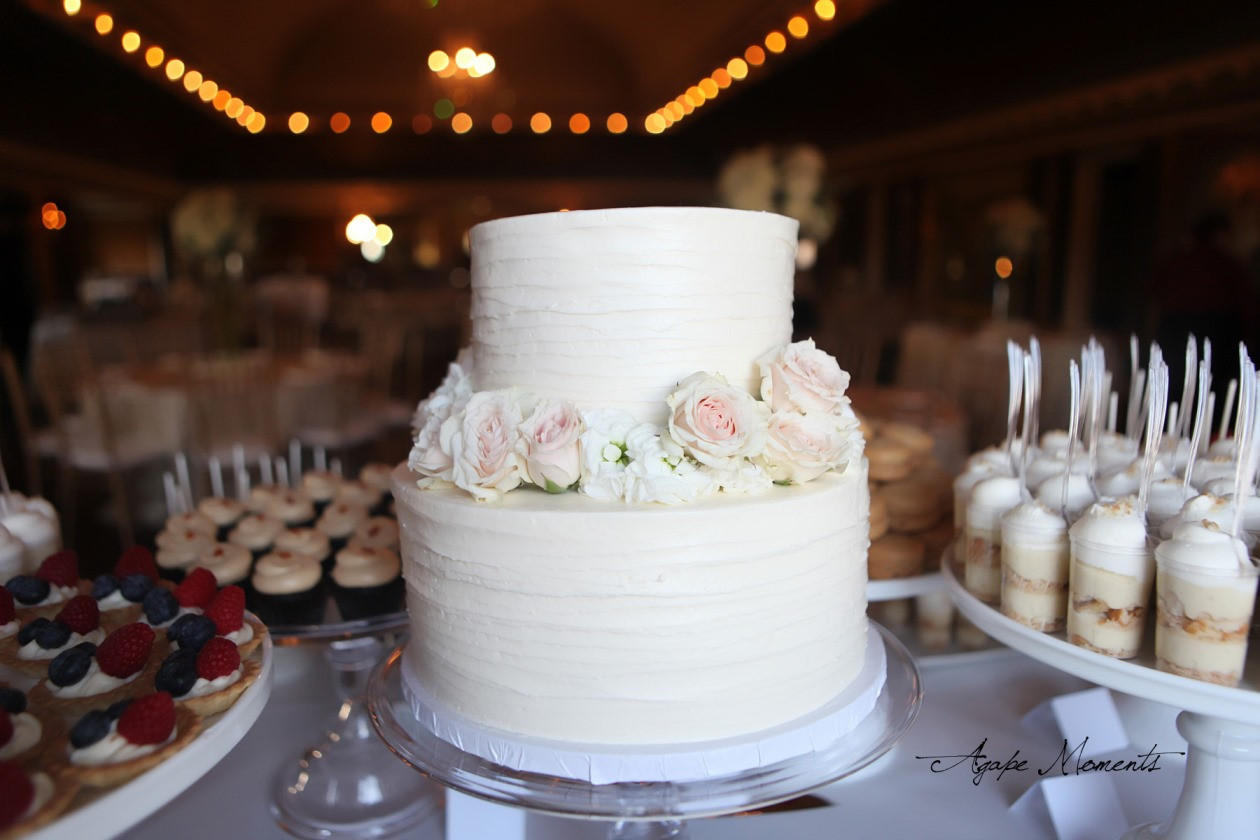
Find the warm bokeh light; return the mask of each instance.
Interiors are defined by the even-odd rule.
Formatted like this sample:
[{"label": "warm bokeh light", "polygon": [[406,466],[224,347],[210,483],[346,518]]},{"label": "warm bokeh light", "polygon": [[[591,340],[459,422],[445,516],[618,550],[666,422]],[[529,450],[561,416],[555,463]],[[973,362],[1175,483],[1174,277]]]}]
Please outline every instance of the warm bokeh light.
[{"label": "warm bokeh light", "polygon": [[820,20],[829,21],[834,18],[836,11],[835,3],[830,0],[817,0],[814,4],[814,12]]},{"label": "warm bokeh light", "polygon": [[351,121],[349,116],[343,112],[337,112],[330,117],[329,126],[334,133],[340,134],[345,132],[350,127]]},{"label": "warm bokeh light", "polygon": [[294,112],[289,116],[288,123],[288,127],[291,132],[295,134],[300,134],[304,132],[309,128],[310,122],[308,115],[303,112]]},{"label": "warm bokeh light", "polygon": [[703,91],[697,86],[692,86],[686,91],[685,95],[688,101],[692,103],[695,107],[699,107],[704,104],[706,97]]},{"label": "warm bokeh light", "polygon": [[569,120],[569,129],[571,133],[579,135],[587,133],[591,127],[591,123],[589,117],[582,113],[574,113]]},{"label": "warm bokeh light", "polygon": [[376,224],[368,215],[360,213],[355,215],[347,224],[345,234],[349,242],[353,244],[358,244],[372,239],[376,232]]},{"label": "warm bokeh light", "polygon": [[623,114],[616,112],[608,116],[606,123],[607,130],[611,133],[616,134],[624,133],[628,128],[628,120]]},{"label": "warm bokeh light", "polygon": [[776,30],[768,33],[764,40],[765,47],[770,51],[774,53],[782,53],[786,48],[786,39],[784,35]]},{"label": "warm bokeh light", "polygon": [[695,105],[684,95],[677,97],[675,101],[683,109],[684,115],[694,113]]},{"label": "warm bokeh light", "polygon": [[145,53],[145,61],[148,66],[152,68],[160,67],[165,59],[165,54],[163,48],[156,46],[150,46]]},{"label": "warm bokeh light", "polygon": [[533,115],[530,120],[530,127],[533,132],[537,134],[545,134],[551,129],[552,123],[551,118],[546,113],[538,112]]},{"label": "warm bokeh light", "polygon": [[224,110],[225,115],[230,118],[235,119],[240,115],[244,108],[244,101],[237,97],[231,97]]},{"label": "warm bokeh light", "polygon": [[265,127],[266,120],[264,115],[260,112],[255,111],[247,120],[246,127],[250,132],[256,134],[261,132]]},{"label": "warm bokeh light", "polygon": [[666,108],[660,108],[656,113],[664,120],[666,128],[671,127],[676,120],[672,112]]},{"label": "warm bokeh light", "polygon": [[43,204],[41,208],[41,214],[47,214],[50,212],[55,212],[58,208],[55,202],[50,201]]},{"label": "warm bokeh light", "polygon": [[370,239],[360,244],[360,251],[364,259],[374,263],[380,262],[384,255],[384,247],[374,240]]},{"label": "warm bokeh light", "polygon": [[477,54],[471,47],[461,47],[456,52],[454,56],[454,63],[458,68],[466,70],[473,66],[477,58]]},{"label": "warm bokeh light", "polygon": [[212,101],[213,107],[217,110],[222,111],[226,109],[228,103],[232,97],[229,91],[225,89],[219,89],[214,96]]},{"label": "warm bokeh light", "polygon": [[99,14],[95,20],[95,30],[102,36],[107,35],[113,30],[114,24],[113,18],[108,14]]},{"label": "warm bokeh light", "polygon": [[430,70],[436,73],[446,69],[451,63],[450,57],[443,50],[435,50],[428,55],[428,66]]},{"label": "warm bokeh light", "polygon": [[748,74],[748,63],[742,58],[732,58],[726,65],[726,69],[733,80],[741,80],[746,78]]},{"label": "warm bokeh light", "polygon": [[247,125],[249,120],[253,116],[255,109],[248,105],[244,105],[240,114],[235,118],[238,124],[243,127]]},{"label": "warm bokeh light", "polygon": [[787,26],[789,34],[798,39],[803,39],[809,34],[809,22],[802,16],[798,15],[793,17],[788,21]]},{"label": "warm bokeh light", "polygon": [[203,79],[202,75],[199,71],[191,70],[184,75],[184,87],[191,93],[196,92],[201,86]]},{"label": "warm bokeh light", "polygon": [[65,226],[66,220],[65,213],[59,209],[55,202],[46,202],[41,209],[41,221],[44,227],[49,230],[60,230]]},{"label": "warm bokeh light", "polygon": [[204,80],[198,88],[198,95],[203,101],[208,102],[214,99],[218,91],[218,84],[210,80]]},{"label": "warm bokeh light", "polygon": [[372,116],[370,124],[373,131],[378,134],[382,134],[390,130],[393,123],[392,118],[388,113],[382,112],[377,112]]},{"label": "warm bokeh light", "polygon": [[73,17],[81,11],[81,4],[80,0],[64,0],[63,4],[63,8],[66,14]]},{"label": "warm bokeh light", "polygon": [[676,100],[669,103],[666,108],[673,116],[675,120],[682,119],[686,114],[684,107]]},{"label": "warm bokeh light", "polygon": [[1013,264],[1010,258],[1003,256],[996,259],[994,268],[995,272],[1000,279],[1008,279],[1011,275],[1013,271]]},{"label": "warm bokeh light", "polygon": [[732,82],[732,75],[724,68],[718,68],[710,75],[719,88],[724,89],[729,87]]},{"label": "warm bokeh light", "polygon": [[707,100],[716,98],[720,92],[717,83],[711,78],[705,78],[697,84]]},{"label": "warm bokeh light", "polygon": [[458,112],[451,117],[451,126],[453,131],[458,134],[464,134],[469,132],[473,126],[473,121],[470,115],[465,112]]},{"label": "warm bokeh light", "polygon": [[376,225],[372,238],[372,240],[382,246],[389,245],[394,236],[393,229],[387,224],[382,223]]},{"label": "warm bokeh light", "polygon": [[124,51],[128,53],[133,53],[137,51],[141,44],[141,39],[138,33],[134,31],[128,31],[121,36],[121,43]]},{"label": "warm bokeh light", "polygon": [[433,127],[433,120],[428,114],[416,114],[412,120],[412,129],[415,134],[422,135],[428,133]]},{"label": "warm bokeh light", "polygon": [[658,113],[654,113],[647,116],[644,124],[647,131],[653,134],[658,134],[664,131],[666,127],[664,118]]},{"label": "warm bokeh light", "polygon": [[176,58],[167,62],[165,70],[165,74],[169,80],[174,81],[178,80],[183,76],[185,68],[184,62]]},{"label": "warm bokeh light", "polygon": [[448,64],[439,71],[436,71],[439,77],[445,79],[452,78],[459,70],[453,62],[448,62]]},{"label": "warm bokeh light", "polygon": [[440,119],[449,119],[453,114],[455,110],[454,104],[450,99],[442,98],[435,102],[433,108],[434,116]]},{"label": "warm bokeh light", "polygon": [[767,59],[764,51],[759,45],[750,45],[745,52],[744,57],[748,64],[752,66],[760,66]]},{"label": "warm bokeh light", "polygon": [[497,134],[505,134],[511,131],[513,124],[511,117],[504,113],[496,113],[491,120],[491,128]]},{"label": "warm bokeh light", "polygon": [[470,75],[479,76],[484,76],[493,72],[496,67],[496,62],[492,55],[488,53],[479,53],[476,58],[470,71]]}]

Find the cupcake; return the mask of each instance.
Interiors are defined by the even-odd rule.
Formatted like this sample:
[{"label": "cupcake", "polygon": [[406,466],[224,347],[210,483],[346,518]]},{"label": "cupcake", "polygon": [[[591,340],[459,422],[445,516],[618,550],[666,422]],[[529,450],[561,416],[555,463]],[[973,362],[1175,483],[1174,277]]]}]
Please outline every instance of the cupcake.
[{"label": "cupcake", "polygon": [[265,511],[268,505],[274,497],[291,489],[285,485],[275,484],[262,484],[251,487],[249,500],[245,503],[250,512],[261,513]]},{"label": "cupcake", "polygon": [[245,548],[250,551],[254,559],[257,560],[272,549],[276,537],[284,528],[283,523],[276,519],[259,513],[251,513],[241,519],[229,535],[228,542]]},{"label": "cupcake", "polygon": [[216,524],[204,514],[198,511],[189,511],[168,515],[162,531],[170,532],[195,531],[213,537],[217,529]]},{"label": "cupcake", "polygon": [[312,502],[302,493],[292,490],[286,490],[275,494],[269,501],[263,510],[264,514],[281,522],[286,527],[310,527],[315,523],[316,513]]},{"label": "cupcake", "polygon": [[360,480],[343,481],[337,489],[333,502],[339,504],[360,505],[371,511],[376,510],[381,503],[382,497],[380,490]]},{"label": "cupcake", "polygon": [[374,516],[360,523],[356,528],[348,544],[366,546],[387,548],[395,552],[399,551],[399,527],[396,520],[386,516]]},{"label": "cupcake", "polygon": [[304,495],[311,501],[318,516],[333,500],[336,491],[342,480],[341,476],[326,470],[313,470],[302,474],[301,489]]},{"label": "cupcake", "polygon": [[192,528],[174,531],[168,530],[158,534],[156,538],[157,551],[156,562],[162,576],[170,580],[179,581],[193,565],[204,551],[214,545],[216,529],[212,527],[208,530],[199,530]]},{"label": "cupcake", "polygon": [[293,552],[310,556],[320,562],[326,570],[331,569],[333,559],[331,546],[329,538],[325,533],[315,528],[293,528],[282,531],[275,539],[275,549]]},{"label": "cupcake", "polygon": [[203,499],[198,505],[198,512],[216,525],[215,538],[221,541],[226,539],[232,528],[248,511],[244,503],[228,497],[212,496]]},{"label": "cupcake", "polygon": [[240,545],[229,543],[216,543],[200,555],[194,566],[211,571],[219,587],[235,584],[240,585],[247,583],[251,572],[254,559],[250,550]]},{"label": "cupcake", "polygon": [[374,509],[373,513],[385,513],[389,503],[393,500],[392,493],[392,478],[393,466],[389,464],[380,462],[367,463],[360,471],[358,478],[363,484],[373,489],[380,494],[381,500],[378,511]]},{"label": "cupcake", "polygon": [[357,527],[369,518],[368,506],[345,502],[336,502],[325,510],[316,523],[316,528],[329,538],[333,555],[345,546]]},{"label": "cupcake", "polygon": [[252,609],[267,625],[313,625],[322,621],[325,604],[322,567],[318,561],[306,555],[277,549],[257,560],[251,580],[253,600]]},{"label": "cupcake", "polygon": [[360,545],[346,547],[337,553],[331,576],[331,591],[344,619],[351,620],[395,612],[401,609],[404,590],[399,555],[392,550],[384,547]]}]

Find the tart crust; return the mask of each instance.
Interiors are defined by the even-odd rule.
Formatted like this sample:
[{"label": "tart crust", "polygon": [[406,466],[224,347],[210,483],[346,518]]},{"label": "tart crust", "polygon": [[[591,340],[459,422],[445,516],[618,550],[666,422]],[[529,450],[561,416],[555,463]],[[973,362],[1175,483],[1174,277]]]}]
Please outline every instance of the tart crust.
[{"label": "tart crust", "polygon": [[194,697],[174,698],[178,707],[188,708],[203,717],[207,717],[225,711],[232,706],[245,690],[256,681],[261,671],[261,663],[255,659],[241,662],[241,677],[235,682],[213,693]]},{"label": "tart crust", "polygon": [[46,676],[28,691],[28,702],[50,713],[68,717],[79,716],[95,708],[104,708],[120,700],[149,692],[158,664],[151,653],[149,660],[134,678],[105,692],[92,695],[72,697],[58,697],[50,691]]}]

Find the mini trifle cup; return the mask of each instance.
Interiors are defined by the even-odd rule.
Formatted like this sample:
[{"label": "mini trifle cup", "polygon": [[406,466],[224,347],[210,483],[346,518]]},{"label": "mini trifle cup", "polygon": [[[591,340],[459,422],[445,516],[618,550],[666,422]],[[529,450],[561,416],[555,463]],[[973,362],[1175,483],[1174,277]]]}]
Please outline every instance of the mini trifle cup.
[{"label": "mini trifle cup", "polygon": [[965,546],[964,585],[979,600],[992,604],[1000,603],[1001,585],[1001,516],[1021,502],[1021,485],[1016,477],[998,476],[982,480],[973,487],[968,501],[964,534]]},{"label": "mini trifle cup", "polygon": [[1093,504],[1069,530],[1070,548],[1069,597],[1066,629],[1068,640],[1077,646],[1118,659],[1133,658],[1141,647],[1154,577],[1154,542],[1147,534],[1144,520],[1133,497]]},{"label": "mini trifle cup", "polygon": [[[953,501],[953,519],[956,535],[954,558],[960,566],[965,563],[966,550],[965,539],[966,512],[972,490],[977,483],[988,478],[1009,474],[1009,466],[1005,471],[996,463],[990,460],[979,459],[970,462],[965,470],[956,477],[952,485]],[[885,507],[884,516],[886,521],[887,512]]]},{"label": "mini trifle cup", "polygon": [[1245,545],[1210,521],[1180,524],[1171,538],[1156,546],[1156,606],[1155,651],[1159,670],[1220,685],[1235,686],[1241,680],[1248,644],[1248,635],[1256,601],[1257,581],[1260,570],[1248,555]]},{"label": "mini trifle cup", "polygon": [[1008,617],[1036,630],[1052,633],[1062,631],[1066,625],[1070,549],[1066,519],[1056,510],[1039,500],[1023,503],[1004,514],[1001,523],[1001,612]]}]

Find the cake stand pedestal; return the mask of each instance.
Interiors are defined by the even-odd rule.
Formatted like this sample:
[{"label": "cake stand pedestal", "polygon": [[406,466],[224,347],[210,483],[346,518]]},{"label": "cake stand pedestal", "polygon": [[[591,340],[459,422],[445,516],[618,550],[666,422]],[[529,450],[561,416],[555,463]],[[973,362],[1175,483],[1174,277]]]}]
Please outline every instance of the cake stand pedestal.
[{"label": "cake stand pedestal", "polygon": [[1024,626],[970,595],[946,563],[941,570],[947,587],[959,610],[989,635],[1039,661],[1111,689],[1183,709],[1177,720],[1178,729],[1189,744],[1182,792],[1171,817],[1166,822],[1147,822],[1130,829],[1120,840],[1197,840],[1212,837],[1260,837],[1260,801],[1255,796],[1260,787],[1260,661],[1253,645],[1240,687],[1226,687],[1162,672],[1155,668],[1152,633],[1148,633],[1143,651],[1134,660],[1116,660],[1068,643],[1062,634],[1044,634]]},{"label": "cake stand pedestal", "polygon": [[798,796],[843,778],[870,764],[891,748],[913,723],[921,703],[922,689],[918,668],[902,644],[889,632],[872,621],[873,637],[884,644],[888,668],[885,683],[873,710],[850,733],[829,746],[801,756],[750,770],[693,781],[627,782],[604,784],[513,770],[466,751],[434,735],[417,722],[404,692],[402,681],[402,645],[395,649],[373,675],[366,694],[373,725],[391,751],[421,774],[458,791],[496,803],[557,815],[609,821],[609,837],[642,840],[685,837],[687,819],[722,815],[760,808]]},{"label": "cake stand pedestal", "polygon": [[270,813],[287,833],[312,840],[353,840],[388,837],[418,824],[429,816],[440,804],[440,790],[394,760],[373,729],[363,696],[369,679],[385,648],[380,636],[406,628],[406,613],[397,613],[357,622],[337,622],[301,627],[273,628],[272,633],[280,644],[326,642],[324,653],[342,703],[320,743],[305,751],[299,759],[282,767],[275,783]]}]

